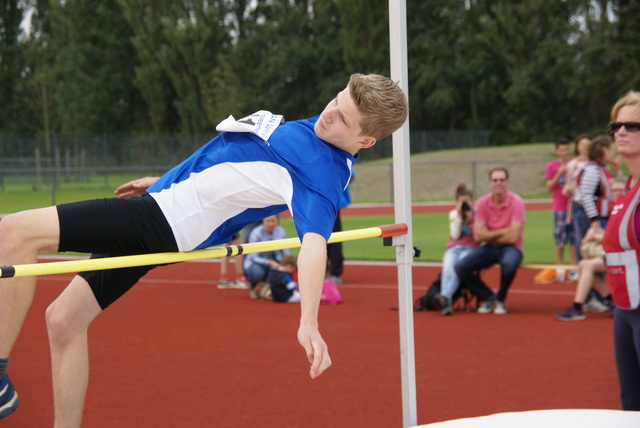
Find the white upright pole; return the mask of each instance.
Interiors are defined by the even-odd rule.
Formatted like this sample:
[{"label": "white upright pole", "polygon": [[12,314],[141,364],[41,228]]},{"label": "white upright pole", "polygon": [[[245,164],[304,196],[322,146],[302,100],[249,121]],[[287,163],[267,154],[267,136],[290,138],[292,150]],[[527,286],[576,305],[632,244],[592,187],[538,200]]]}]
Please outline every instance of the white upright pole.
[{"label": "white upright pole", "polygon": [[[403,427],[417,426],[417,414],[413,314],[412,275],[412,265],[414,254],[412,239],[410,167],[409,122],[408,119],[401,128],[393,134],[393,166],[395,223],[405,223],[408,227],[408,234],[393,237],[393,243],[396,247],[396,258],[398,269],[399,322],[403,420]],[[399,82],[404,91],[408,96],[407,38],[406,33],[406,0],[389,0],[390,54],[391,79]]]}]

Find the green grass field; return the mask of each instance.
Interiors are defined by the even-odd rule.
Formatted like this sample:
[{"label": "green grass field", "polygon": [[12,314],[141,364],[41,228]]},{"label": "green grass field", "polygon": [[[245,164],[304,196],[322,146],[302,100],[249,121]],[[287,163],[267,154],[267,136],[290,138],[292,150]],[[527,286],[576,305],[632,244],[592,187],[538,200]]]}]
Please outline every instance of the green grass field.
[{"label": "green grass field", "polygon": [[[422,249],[422,255],[414,261],[441,262],[448,236],[448,220],[446,212],[436,214],[417,214],[412,217],[413,237],[413,245]],[[526,213],[524,263],[556,263],[553,237],[552,232],[553,217],[551,211],[530,211]],[[358,260],[391,261],[395,260],[395,247],[383,247],[381,239],[365,239],[342,243],[346,260]],[[394,216],[363,216],[361,217],[343,217],[342,221],[344,230],[358,229],[394,223]],[[283,220],[281,224],[287,232],[288,236],[297,236],[292,220]],[[567,254],[564,261],[569,262]]]}]

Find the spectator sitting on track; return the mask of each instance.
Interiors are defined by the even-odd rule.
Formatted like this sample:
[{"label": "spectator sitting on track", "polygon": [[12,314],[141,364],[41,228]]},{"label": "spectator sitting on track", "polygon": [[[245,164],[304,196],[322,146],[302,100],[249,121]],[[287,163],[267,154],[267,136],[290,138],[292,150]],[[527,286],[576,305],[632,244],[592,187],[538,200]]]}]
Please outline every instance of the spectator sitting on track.
[{"label": "spectator sitting on track", "polygon": [[284,255],[281,260],[278,268],[270,268],[267,278],[267,284],[270,290],[273,301],[281,303],[300,303],[300,294],[297,288],[297,283],[294,281],[293,274],[297,268],[296,257],[293,255]]},{"label": "spectator sitting on track", "polygon": [[[525,215],[524,202],[520,196],[508,190],[509,174],[506,168],[498,167],[489,171],[489,185],[492,192],[478,199],[473,229],[473,235],[477,242],[484,242],[484,245],[474,249],[456,264],[455,270],[459,278],[477,298],[479,303],[478,313],[507,314],[506,299],[508,290],[512,283],[523,257],[523,251]],[[477,272],[498,263],[501,268],[500,290],[495,294],[481,279]]]},{"label": "spectator sitting on track", "polygon": [[[601,242],[604,231],[599,228],[589,228],[581,243],[581,251],[583,258],[579,264],[579,278],[573,304],[561,313],[554,315],[556,319],[563,321],[585,320],[584,312],[603,312],[614,309],[609,290],[605,282],[603,274],[607,271]],[[618,177],[611,183],[611,192],[614,202],[624,189],[626,182],[625,177]]]},{"label": "spectator sitting on track", "polygon": [[453,312],[452,299],[457,290],[460,285],[460,281],[456,273],[455,268],[456,263],[463,258],[475,248],[480,245],[474,238],[472,231],[474,216],[474,205],[472,192],[462,183],[457,186],[455,194],[456,204],[456,208],[449,212],[449,225],[450,237],[446,245],[446,250],[444,254],[442,263],[441,292],[436,298],[442,315],[451,315]]},{"label": "spectator sitting on track", "polygon": [[[332,98],[318,117],[285,122],[282,116],[261,111],[238,120],[230,116],[215,128],[222,132],[160,178],[142,178],[117,188],[117,194],[134,197],[82,201],[7,215],[0,223],[0,261],[3,266],[36,263],[39,254],[69,251],[93,253],[95,257],[195,250],[227,242],[247,224],[290,209],[301,243],[298,260],[301,301],[297,338],[309,363],[309,376],[314,379],[332,365],[328,347],[319,330],[318,315],[326,267],[326,248],[342,193],[349,180],[359,151],[370,147],[402,126],[408,115],[407,98],[399,85],[385,76],[352,74],[346,87]],[[155,265],[78,273],[47,310],[46,317],[51,356],[56,426],[77,427],[81,425],[89,374],[88,330],[95,318],[128,291]],[[17,410],[17,394],[6,374],[9,355],[17,339],[35,292],[36,277],[4,278],[0,291],[0,407],[2,419]]]},{"label": "spectator sitting on track", "polygon": [[[256,253],[247,254],[244,259],[244,269],[245,275],[250,284],[250,297],[254,299],[260,297],[261,291],[266,294],[261,297],[266,297],[268,287],[266,287],[267,276],[271,268],[276,269],[280,267],[280,261],[282,256],[291,254],[287,248],[282,250],[274,250]],[[251,243],[285,239],[286,237],[286,232],[279,224],[279,218],[276,214],[263,219],[262,224],[252,230],[248,242]]]}]

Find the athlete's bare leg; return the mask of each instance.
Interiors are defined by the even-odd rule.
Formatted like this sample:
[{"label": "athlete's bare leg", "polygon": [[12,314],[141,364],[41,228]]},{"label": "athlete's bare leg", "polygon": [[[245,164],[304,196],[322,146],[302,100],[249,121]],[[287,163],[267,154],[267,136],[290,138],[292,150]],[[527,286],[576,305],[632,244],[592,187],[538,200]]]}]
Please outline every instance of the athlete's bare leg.
[{"label": "athlete's bare leg", "polygon": [[87,331],[90,324],[101,311],[92,291],[87,282],[81,276],[76,276],[56,300],[51,304],[47,310],[46,316],[51,352],[55,416],[55,428],[62,428],[80,427],[88,382],[89,364],[88,354]]},{"label": "athlete's bare leg", "polygon": [[[59,237],[59,226],[57,210],[54,206],[40,209],[21,212],[4,217],[0,223],[0,265],[4,266],[22,264],[36,263],[38,254],[50,253],[58,251]],[[35,292],[36,277],[21,277],[0,279],[0,358],[8,358],[18,336]]]}]

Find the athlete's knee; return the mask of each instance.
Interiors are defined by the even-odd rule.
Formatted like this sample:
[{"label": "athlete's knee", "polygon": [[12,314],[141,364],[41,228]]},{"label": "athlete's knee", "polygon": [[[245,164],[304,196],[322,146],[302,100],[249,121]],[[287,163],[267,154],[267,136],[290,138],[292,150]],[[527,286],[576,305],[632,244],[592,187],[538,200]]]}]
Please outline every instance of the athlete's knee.
[{"label": "athlete's knee", "polygon": [[[45,252],[57,250],[57,231],[50,230],[51,228],[39,223],[41,219],[47,219],[48,212],[43,209],[39,210],[25,211],[8,215],[2,218],[0,222],[0,252],[5,256],[14,256],[22,254],[26,251]],[[57,225],[56,219],[50,219],[50,223]],[[45,229],[46,234],[39,234]]]},{"label": "athlete's knee", "polygon": [[0,240],[3,248],[9,250],[25,240],[28,230],[26,230],[24,216],[21,212],[4,216],[0,222]]},{"label": "athlete's knee", "polygon": [[63,306],[57,301],[55,301],[47,307],[45,314],[46,323],[49,339],[52,343],[63,344],[69,342],[78,333],[74,327],[73,319],[65,314],[68,313]]}]

